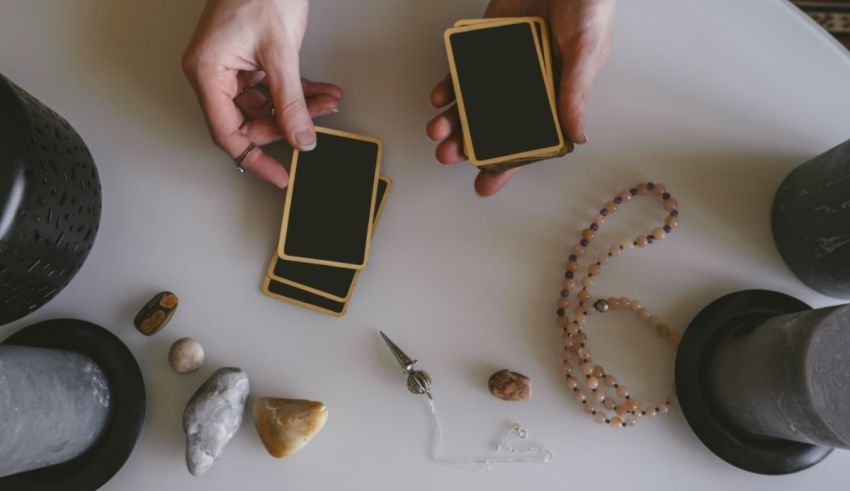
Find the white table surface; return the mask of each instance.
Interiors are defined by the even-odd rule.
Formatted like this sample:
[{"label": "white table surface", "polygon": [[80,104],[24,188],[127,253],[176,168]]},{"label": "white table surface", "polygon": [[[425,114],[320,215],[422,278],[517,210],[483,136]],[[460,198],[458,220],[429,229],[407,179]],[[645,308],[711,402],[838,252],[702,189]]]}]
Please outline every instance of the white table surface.
[{"label": "white table surface", "polygon": [[[838,302],[803,287],[782,263],[770,237],[769,208],[778,183],[794,166],[850,137],[850,63],[846,52],[783,0],[621,0],[610,61],[597,80],[588,108],[589,143],[567,157],[527,167],[498,196],[484,200],[472,193],[473,168],[437,166],[422,127],[429,117],[428,90],[447,70],[441,32],[457,18],[479,16],[485,2],[448,0],[314,0],[302,64],[305,77],[338,82],[346,92],[343,110],[322,124],[380,136],[385,142],[384,171],[395,179],[366,270],[345,318],[331,318],[262,296],[258,289],[278,234],[283,193],[252,178],[239,177],[226,157],[211,145],[194,97],[179,68],[179,58],[197,20],[203,1],[0,0],[0,70],[69,119],[89,144],[102,173],[104,204],[101,231],[88,262],[70,286],[37,314],[0,329],[1,338],[34,321],[63,316],[80,317],[108,327],[131,347],[145,374],[149,399],[144,431],[130,461],[104,489],[234,489],[235,485],[276,489],[730,489],[848,489],[850,452],[840,451],[806,472],[784,477],[761,477],[729,466],[709,452],[690,431],[680,411],[619,431],[599,427],[572,401],[560,378],[554,306],[567,247],[606,197],[642,179],[664,182],[680,200],[682,227],[659,245],[624,256],[608,267],[594,292],[634,296],[674,325],[683,326],[710,300],[737,289],[766,288],[788,293],[820,307]],[[280,461],[266,455],[249,416],[208,475],[194,479],[185,469],[181,416],[185,403],[200,383],[220,366],[240,366],[250,374],[253,395],[321,399],[330,409],[326,428],[296,456]],[[515,419],[557,454],[552,464],[502,466],[483,476],[436,465],[428,460],[429,422],[423,402],[405,391],[404,379],[376,332],[383,329],[432,373],[445,430],[446,456],[486,455],[499,430]],[[594,357],[641,397],[662,397],[672,381],[673,352],[630,318],[613,316],[592,326]],[[167,329],[148,339],[132,329],[132,317],[143,302],[160,288],[178,292],[181,307]],[[523,372],[534,380],[534,399],[525,403],[498,402],[485,389],[488,375],[503,366]],[[167,367],[167,347],[182,335],[197,338],[207,350],[207,363],[194,375],[178,376]],[[618,215],[601,240],[615,240],[657,221],[658,208],[645,203]]]}]

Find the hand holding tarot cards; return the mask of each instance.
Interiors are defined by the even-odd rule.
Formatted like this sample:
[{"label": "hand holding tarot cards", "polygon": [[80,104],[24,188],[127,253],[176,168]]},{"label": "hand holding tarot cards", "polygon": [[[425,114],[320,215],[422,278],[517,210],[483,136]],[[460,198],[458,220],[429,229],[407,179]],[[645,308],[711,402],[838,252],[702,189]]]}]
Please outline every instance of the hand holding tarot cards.
[{"label": "hand holding tarot cards", "polygon": [[461,20],[445,31],[444,37],[462,131],[465,154],[471,163],[482,170],[495,172],[566,154],[573,146],[564,140],[556,110],[549,34],[544,19],[537,17],[495,18]]},{"label": "hand holding tarot cards", "polygon": [[359,274],[367,265],[372,237],[392,182],[389,177],[380,175],[382,151],[381,140],[367,136],[317,127],[317,147],[309,152],[293,151],[288,188],[277,249],[271,260],[261,289],[266,295],[334,316],[344,316]]}]

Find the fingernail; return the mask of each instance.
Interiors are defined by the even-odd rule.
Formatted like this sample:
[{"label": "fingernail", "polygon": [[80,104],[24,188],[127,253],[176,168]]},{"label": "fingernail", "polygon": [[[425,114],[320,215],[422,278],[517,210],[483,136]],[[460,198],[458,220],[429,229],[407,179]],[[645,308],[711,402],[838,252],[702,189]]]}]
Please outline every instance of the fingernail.
[{"label": "fingernail", "polygon": [[586,133],[583,130],[582,134],[583,140],[584,141],[578,142],[584,144],[589,142],[589,139]]},{"label": "fingernail", "polygon": [[296,132],[295,137],[296,143],[298,144],[299,150],[304,151],[309,151],[315,149],[316,145],[316,136],[314,131],[310,129],[307,129]]}]

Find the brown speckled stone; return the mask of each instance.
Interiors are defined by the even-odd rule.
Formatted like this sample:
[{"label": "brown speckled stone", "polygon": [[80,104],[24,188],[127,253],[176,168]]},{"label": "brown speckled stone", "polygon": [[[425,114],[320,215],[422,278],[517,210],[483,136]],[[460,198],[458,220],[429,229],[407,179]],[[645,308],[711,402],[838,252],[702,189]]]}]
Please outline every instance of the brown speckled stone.
[{"label": "brown speckled stone", "polygon": [[531,380],[527,377],[519,373],[504,369],[496,372],[489,378],[488,385],[490,392],[497,398],[508,401],[518,401],[531,399],[532,393],[532,387]]},{"label": "brown speckled stone", "polygon": [[146,336],[150,336],[161,330],[169,321],[173,315],[178,305],[178,299],[175,294],[167,291],[164,291],[157,294],[146,303],[135,317],[134,324],[137,330]]}]

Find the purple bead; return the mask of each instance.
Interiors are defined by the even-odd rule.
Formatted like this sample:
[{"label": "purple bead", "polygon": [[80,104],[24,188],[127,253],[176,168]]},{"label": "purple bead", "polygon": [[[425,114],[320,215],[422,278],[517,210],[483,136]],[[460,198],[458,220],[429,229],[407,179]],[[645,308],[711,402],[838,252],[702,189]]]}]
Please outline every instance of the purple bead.
[{"label": "purple bead", "polygon": [[629,192],[632,196],[636,196],[638,193],[637,189],[635,188],[631,188],[629,191]]},{"label": "purple bead", "polygon": [[562,289],[560,293],[560,296],[563,298],[565,298],[569,296],[569,291],[566,289]]},{"label": "purple bead", "polygon": [[676,217],[680,214],[679,213],[678,209],[674,209],[670,212],[670,216]]},{"label": "purple bead", "polygon": [[569,271],[565,272],[565,278],[568,279],[572,279],[574,278],[574,274],[572,271]]},{"label": "purple bead", "polygon": [[599,225],[595,223],[592,223],[589,228],[594,231],[597,231],[599,229]]},{"label": "purple bead", "polygon": [[671,194],[668,192],[664,192],[662,195],[662,199],[664,200],[668,200],[671,198]]},{"label": "purple bead", "polygon": [[653,235],[648,235],[646,238],[648,244],[652,244],[655,240],[655,236]]},{"label": "purple bead", "polygon": [[558,308],[556,312],[559,317],[564,316],[565,312],[566,311],[562,308]]},{"label": "purple bead", "polygon": [[622,204],[623,200],[618,196],[613,199],[614,203],[618,205]]},{"label": "purple bead", "polygon": [[587,247],[589,243],[588,240],[584,239],[582,239],[579,244],[583,247]]},{"label": "purple bead", "polygon": [[655,189],[655,183],[653,182],[648,182],[646,186],[647,186],[647,190],[651,191]]},{"label": "purple bead", "polygon": [[607,216],[608,214],[608,210],[604,208],[602,209],[601,209],[599,213],[603,216]]},{"label": "purple bead", "polygon": [[664,225],[663,229],[667,234],[671,233],[672,229],[669,225]]},{"label": "purple bead", "polygon": [[569,261],[576,262],[578,258],[577,257],[575,254],[571,254],[568,258]]}]

